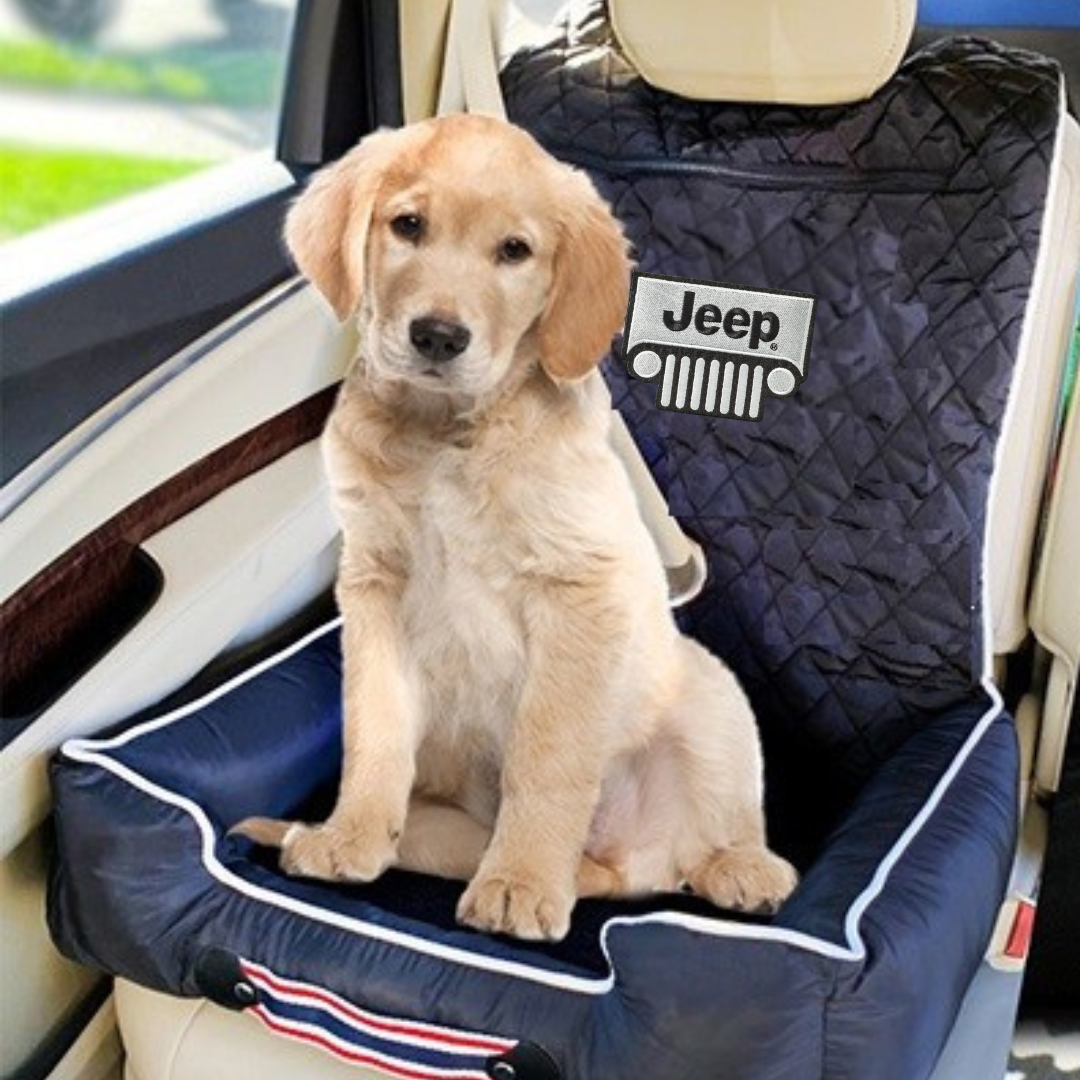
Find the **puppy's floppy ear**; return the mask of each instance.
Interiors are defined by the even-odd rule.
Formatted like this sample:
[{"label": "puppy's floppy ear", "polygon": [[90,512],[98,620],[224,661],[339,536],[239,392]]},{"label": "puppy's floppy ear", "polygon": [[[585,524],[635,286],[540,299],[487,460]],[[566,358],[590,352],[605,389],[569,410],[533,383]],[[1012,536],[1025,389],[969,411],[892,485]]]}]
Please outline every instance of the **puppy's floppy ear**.
[{"label": "puppy's floppy ear", "polygon": [[625,320],[629,294],[629,260],[622,228],[584,173],[564,167],[565,173],[561,183],[562,214],[560,239],[554,257],[552,292],[538,327],[542,366],[553,379],[574,381],[583,377],[598,363]]},{"label": "puppy's floppy ear", "polygon": [[381,130],[370,135],[336,163],[318,172],[287,215],[284,232],[286,243],[300,271],[328,300],[339,320],[347,318],[357,307],[363,287],[364,258],[368,228],[375,198],[385,167],[394,156],[400,132]]}]

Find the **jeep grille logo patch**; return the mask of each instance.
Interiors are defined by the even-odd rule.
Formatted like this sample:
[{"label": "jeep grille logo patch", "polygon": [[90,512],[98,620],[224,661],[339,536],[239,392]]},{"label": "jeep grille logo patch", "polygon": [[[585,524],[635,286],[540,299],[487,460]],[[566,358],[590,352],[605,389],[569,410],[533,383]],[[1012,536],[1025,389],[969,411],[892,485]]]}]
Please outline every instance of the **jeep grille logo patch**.
[{"label": "jeep grille logo patch", "polygon": [[623,343],[623,358],[631,375],[646,381],[658,380],[657,404],[661,409],[760,421],[763,396],[786,397],[804,380],[817,299],[809,294],[748,288],[634,271]]}]

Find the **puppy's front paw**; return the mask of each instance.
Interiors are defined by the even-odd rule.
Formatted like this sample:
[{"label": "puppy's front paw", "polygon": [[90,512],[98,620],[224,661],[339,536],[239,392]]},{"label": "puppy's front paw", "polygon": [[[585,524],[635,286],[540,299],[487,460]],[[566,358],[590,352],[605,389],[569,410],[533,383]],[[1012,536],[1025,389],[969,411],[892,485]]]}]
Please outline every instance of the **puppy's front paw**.
[{"label": "puppy's front paw", "polygon": [[686,877],[693,892],[722,908],[760,914],[774,914],[798,883],[798,875],[790,864],[764,847],[733,847],[714,851]]},{"label": "puppy's front paw", "polygon": [[340,823],[332,818],[323,824],[314,826],[294,825],[286,835],[281,850],[281,868],[291,875],[329,880],[365,883],[377,879],[395,859],[400,831],[376,824]]},{"label": "puppy's front paw", "polygon": [[570,915],[576,899],[572,891],[561,891],[546,886],[534,878],[517,872],[496,870],[490,873],[479,872],[461,898],[457,910],[458,921],[480,930],[511,935],[526,940],[560,941],[569,931]]},{"label": "puppy's front paw", "polygon": [[280,866],[289,875],[335,881],[370,882],[379,877],[395,858],[400,830],[374,824],[360,825],[330,819],[325,823],[315,826],[252,817],[229,831],[245,835],[263,845],[281,847]]}]

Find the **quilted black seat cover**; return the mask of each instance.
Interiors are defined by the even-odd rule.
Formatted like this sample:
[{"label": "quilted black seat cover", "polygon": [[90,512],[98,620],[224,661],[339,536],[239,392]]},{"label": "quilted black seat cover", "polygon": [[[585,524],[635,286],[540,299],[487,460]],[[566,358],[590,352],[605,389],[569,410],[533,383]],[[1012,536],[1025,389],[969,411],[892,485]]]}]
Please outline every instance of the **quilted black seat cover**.
[{"label": "quilted black seat cover", "polygon": [[[969,694],[983,672],[982,595],[983,530],[995,442],[1002,422],[1037,250],[1060,99],[1058,68],[1044,58],[973,39],[947,39],[911,57],[880,92],[861,104],[814,108],[695,102],[653,89],[637,76],[614,42],[602,5],[590,4],[549,43],[518,55],[503,74],[509,114],[559,157],[587,169],[622,220],[644,271],[811,293],[819,297],[806,382],[790,398],[767,400],[761,424],[658,411],[654,385],[632,381],[618,361],[607,368],[613,396],[666,486],[672,511],[705,543],[711,577],[706,592],[688,613],[689,629],[728,660],[745,681],[764,725],[770,763],[781,771],[772,791],[837,807],[914,731]],[[829,777],[816,791],[811,776]]]}]

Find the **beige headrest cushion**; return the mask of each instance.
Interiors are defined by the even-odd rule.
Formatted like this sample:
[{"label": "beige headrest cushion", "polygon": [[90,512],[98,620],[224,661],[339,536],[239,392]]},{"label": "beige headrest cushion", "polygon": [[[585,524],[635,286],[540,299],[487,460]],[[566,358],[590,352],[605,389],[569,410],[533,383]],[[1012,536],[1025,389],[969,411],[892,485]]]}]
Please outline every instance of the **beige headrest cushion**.
[{"label": "beige headrest cushion", "polygon": [[654,0],[609,0],[610,19],[616,36],[627,57],[649,84],[685,97],[704,100],[777,102],[793,104],[830,104],[867,98],[892,76],[906,51],[915,22],[916,0],[678,0],[673,4]]}]

